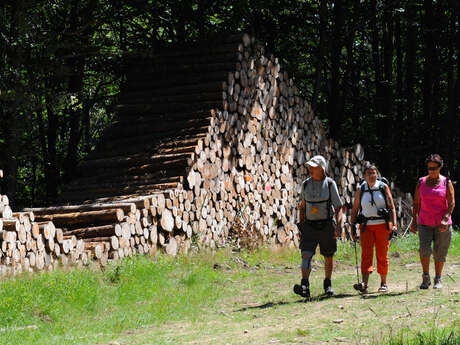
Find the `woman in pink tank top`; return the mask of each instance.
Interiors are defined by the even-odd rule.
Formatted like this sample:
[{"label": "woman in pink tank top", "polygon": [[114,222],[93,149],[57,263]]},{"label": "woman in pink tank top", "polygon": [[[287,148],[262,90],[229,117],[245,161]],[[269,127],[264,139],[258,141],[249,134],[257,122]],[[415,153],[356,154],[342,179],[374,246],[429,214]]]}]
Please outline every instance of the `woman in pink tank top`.
[{"label": "woman in pink tank top", "polygon": [[452,224],[451,215],[455,205],[454,189],[451,181],[440,173],[443,163],[442,158],[437,154],[431,154],[425,161],[428,171],[428,175],[420,178],[415,191],[413,210],[413,219],[410,230],[414,233],[418,232],[420,243],[419,250],[421,263],[423,271],[421,289],[427,289],[431,283],[429,272],[430,258],[433,252],[435,267],[434,289],[442,288],[442,272],[450,244],[452,231]]}]

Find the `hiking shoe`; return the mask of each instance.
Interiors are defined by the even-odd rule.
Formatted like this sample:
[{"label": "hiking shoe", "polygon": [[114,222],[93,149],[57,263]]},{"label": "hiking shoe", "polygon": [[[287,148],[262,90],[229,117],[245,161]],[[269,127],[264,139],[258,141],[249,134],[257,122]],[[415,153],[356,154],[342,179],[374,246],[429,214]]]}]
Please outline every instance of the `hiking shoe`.
[{"label": "hiking shoe", "polygon": [[435,276],[433,289],[442,289],[443,285],[442,282],[442,278],[440,277],[436,277]]},{"label": "hiking shoe", "polygon": [[367,289],[367,285],[363,283],[356,283],[358,284],[354,284],[353,287],[356,290],[362,293],[362,294],[366,294],[368,292]]},{"label": "hiking shoe", "polygon": [[378,288],[378,292],[383,293],[387,293],[389,290],[387,285],[383,283],[382,283],[379,289]]},{"label": "hiking shoe", "polygon": [[310,298],[310,294],[309,283],[306,279],[302,279],[301,284],[295,284],[293,289],[294,293],[295,293],[305,298]]},{"label": "hiking shoe", "polygon": [[332,287],[331,279],[327,278],[325,278],[323,284],[324,290],[326,295],[331,296],[335,295],[334,294],[334,291]]},{"label": "hiking shoe", "polygon": [[430,277],[430,275],[428,274],[423,274],[422,277],[422,282],[420,286],[420,289],[428,289],[431,284]]}]

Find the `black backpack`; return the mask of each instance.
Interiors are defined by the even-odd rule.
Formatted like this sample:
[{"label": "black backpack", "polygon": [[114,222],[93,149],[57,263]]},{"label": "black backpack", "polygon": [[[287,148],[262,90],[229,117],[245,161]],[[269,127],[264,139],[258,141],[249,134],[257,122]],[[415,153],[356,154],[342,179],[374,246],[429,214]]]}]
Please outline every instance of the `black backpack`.
[{"label": "black backpack", "polygon": [[[389,214],[387,195],[385,191],[385,185],[388,185],[388,180],[384,177],[378,177],[378,181],[384,182],[380,186],[378,190],[373,190],[369,188],[366,181],[361,182],[360,187],[360,209],[357,218],[357,222],[364,225],[361,231],[364,232],[367,222],[367,220],[372,219],[384,219],[387,225],[388,230],[389,226],[390,212]],[[361,204],[363,196],[365,192],[369,192],[371,195],[371,203],[375,205],[373,193],[377,191],[381,192],[384,197],[385,201],[385,209],[377,209],[377,213],[380,217],[376,217],[366,218],[362,213],[362,208]]]},{"label": "black backpack", "polygon": [[[371,195],[371,203],[375,205],[373,194],[376,190],[374,190],[367,188],[366,190],[366,186],[368,186],[366,181],[365,180],[361,182],[360,187],[360,206],[361,204],[364,192],[369,192]],[[385,205],[386,209],[388,209],[388,205],[387,196],[385,190],[385,185],[389,186],[389,181],[384,177],[379,176],[377,180],[383,182],[383,186],[382,183],[377,191],[380,191],[384,197],[385,201]],[[360,209],[360,214],[361,212],[361,207]]]}]

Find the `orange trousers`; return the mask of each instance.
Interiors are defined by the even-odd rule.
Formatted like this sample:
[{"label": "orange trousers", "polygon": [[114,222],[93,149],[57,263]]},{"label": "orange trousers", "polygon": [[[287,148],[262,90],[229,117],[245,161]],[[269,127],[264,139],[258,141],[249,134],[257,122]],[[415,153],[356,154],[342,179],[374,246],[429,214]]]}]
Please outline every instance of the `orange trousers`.
[{"label": "orange trousers", "polygon": [[[364,274],[369,274],[373,272],[373,265],[372,267],[374,248],[375,245],[377,264],[377,272],[382,275],[387,275],[388,271],[389,263],[388,255],[390,231],[388,229],[386,224],[379,224],[375,225],[367,225],[363,234],[361,232],[360,238],[362,251],[361,260],[361,272]],[[389,223],[390,229],[393,224]],[[362,224],[359,229],[362,230]]]}]

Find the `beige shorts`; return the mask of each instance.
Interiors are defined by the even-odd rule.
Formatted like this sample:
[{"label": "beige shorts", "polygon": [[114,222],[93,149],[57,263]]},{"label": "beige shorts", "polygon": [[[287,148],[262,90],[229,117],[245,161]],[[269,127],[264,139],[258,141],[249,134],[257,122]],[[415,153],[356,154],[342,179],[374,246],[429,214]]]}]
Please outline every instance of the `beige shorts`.
[{"label": "beige shorts", "polygon": [[[439,231],[437,226],[431,226],[417,224],[420,245],[419,248],[419,252],[421,257],[429,257],[433,252],[434,260],[440,262],[445,262],[450,244],[452,235],[452,226],[450,225],[447,230],[443,232]],[[433,242],[433,250],[431,245]]]}]

